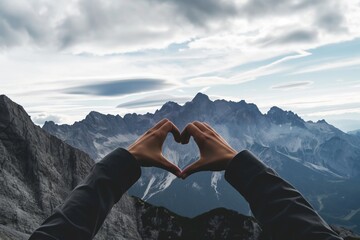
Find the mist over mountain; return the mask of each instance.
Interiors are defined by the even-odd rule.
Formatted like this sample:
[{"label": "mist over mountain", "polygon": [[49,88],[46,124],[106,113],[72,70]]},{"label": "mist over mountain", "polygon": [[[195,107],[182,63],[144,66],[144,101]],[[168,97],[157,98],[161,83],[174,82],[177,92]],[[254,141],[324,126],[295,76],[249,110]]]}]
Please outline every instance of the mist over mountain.
[{"label": "mist over mountain", "polygon": [[[181,131],[187,123],[197,120],[206,122],[213,126],[228,142],[235,149],[239,151],[246,149],[253,151],[260,159],[273,168],[283,177],[297,187],[328,222],[344,225],[360,232],[360,193],[358,189],[358,185],[360,178],[360,138],[354,135],[345,133],[323,120],[317,122],[305,121],[296,114],[290,111],[285,111],[277,107],[273,107],[263,115],[255,105],[244,101],[236,102],[221,100],[212,101],[204,94],[198,93],[192,101],[186,103],[182,106],[174,102],[167,102],[158,110],[154,113],[140,114],[127,114],[123,117],[91,112],[85,119],[70,125],[58,125],[53,122],[46,122],[42,128],[73,146],[86,152],[93,158],[98,160],[117,147],[126,147],[157,122],[163,118],[169,118]],[[164,206],[179,214],[192,217],[217,207],[225,207],[248,214],[250,209],[244,199],[225,181],[221,172],[210,173],[206,172],[194,174],[184,181],[177,178],[173,175],[162,170],[154,168],[143,168],[142,178],[130,189],[129,193],[139,197],[151,203]],[[192,140],[188,145],[179,145],[169,136],[165,143],[163,150],[165,156],[182,168],[196,160],[198,156],[198,148]]]},{"label": "mist over mountain", "polygon": [[348,132],[349,134],[354,135],[360,137],[360,129],[358,130],[356,130]]}]

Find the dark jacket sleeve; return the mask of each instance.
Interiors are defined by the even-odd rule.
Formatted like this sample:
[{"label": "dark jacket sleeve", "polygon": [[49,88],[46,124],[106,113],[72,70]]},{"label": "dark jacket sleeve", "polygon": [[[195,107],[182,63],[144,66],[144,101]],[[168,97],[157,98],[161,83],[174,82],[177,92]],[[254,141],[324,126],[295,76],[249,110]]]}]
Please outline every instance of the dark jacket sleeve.
[{"label": "dark jacket sleeve", "polygon": [[80,240],[93,238],[103,223],[107,215],[110,211],[114,204],[118,202],[122,195],[137,181],[141,174],[140,166],[132,155],[126,149],[118,148],[99,162],[95,164],[91,171],[84,181],[75,188],[61,206],[57,208],[53,214],[31,235],[30,240],[41,239],[49,239],[53,240],[68,239],[75,239]]},{"label": "dark jacket sleeve", "polygon": [[282,240],[291,240],[295,239],[308,240],[337,240],[341,239],[316,212],[312,207],[296,189],[287,182],[278,176],[277,173],[265,165],[252,154],[249,151],[245,150],[236,155],[233,160],[229,163],[225,172],[225,178],[234,188],[240,192],[249,203],[251,209],[255,217],[259,222],[267,239]]}]

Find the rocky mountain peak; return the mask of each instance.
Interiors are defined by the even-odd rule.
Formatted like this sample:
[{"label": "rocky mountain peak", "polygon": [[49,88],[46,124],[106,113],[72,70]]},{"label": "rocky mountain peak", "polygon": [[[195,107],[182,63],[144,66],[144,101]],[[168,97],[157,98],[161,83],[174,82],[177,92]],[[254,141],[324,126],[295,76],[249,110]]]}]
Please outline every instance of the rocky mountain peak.
[{"label": "rocky mountain peak", "polygon": [[2,119],[3,121],[4,119],[4,117],[12,118],[10,117],[20,116],[24,118],[26,118],[30,120],[30,118],[26,112],[23,108],[23,107],[17,104],[10,99],[5,95],[0,95],[0,108]]},{"label": "rocky mountain peak", "polygon": [[0,132],[7,132],[8,135],[11,131],[14,136],[19,136],[23,137],[28,135],[34,131],[32,130],[38,127],[33,124],[30,117],[26,112],[23,107],[17,104],[10,99],[4,95],[0,95]]},{"label": "rocky mountain peak", "polygon": [[289,123],[294,126],[303,127],[305,127],[305,121],[296,114],[291,111],[285,111],[278,107],[274,106],[268,111],[268,112],[266,115],[271,121],[278,125],[283,124]]},{"label": "rocky mountain peak", "polygon": [[211,101],[207,95],[200,92],[198,93],[197,93],[195,97],[192,100],[193,103],[204,103],[211,102]]},{"label": "rocky mountain peak", "polygon": [[93,122],[94,123],[101,121],[101,119],[106,115],[104,115],[100,113],[95,111],[92,111],[86,116],[85,121]]},{"label": "rocky mountain peak", "polygon": [[170,112],[177,111],[181,108],[181,106],[175,102],[171,101],[169,101],[165,103],[157,113],[166,113]]}]

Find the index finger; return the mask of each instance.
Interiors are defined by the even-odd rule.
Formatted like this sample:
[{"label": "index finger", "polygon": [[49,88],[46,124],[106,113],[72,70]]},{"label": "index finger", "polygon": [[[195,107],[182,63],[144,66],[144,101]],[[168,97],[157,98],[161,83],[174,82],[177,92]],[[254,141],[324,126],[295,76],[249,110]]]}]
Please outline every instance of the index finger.
[{"label": "index finger", "polygon": [[208,130],[212,131],[221,141],[226,142],[226,141],[218,132],[217,133],[215,129],[211,127],[208,123],[204,122],[203,121],[204,126],[208,128]]},{"label": "index finger", "polygon": [[198,143],[199,143],[203,133],[202,132],[197,126],[192,123],[188,123],[181,134],[181,143],[183,144],[187,144],[189,141],[191,136],[193,136],[194,140]]},{"label": "index finger", "polygon": [[164,136],[165,138],[167,134],[167,133],[171,132],[173,136],[175,141],[179,143],[181,142],[181,135],[179,130],[171,121],[167,121],[166,123],[162,125],[159,129],[159,131],[163,131],[165,133]]}]

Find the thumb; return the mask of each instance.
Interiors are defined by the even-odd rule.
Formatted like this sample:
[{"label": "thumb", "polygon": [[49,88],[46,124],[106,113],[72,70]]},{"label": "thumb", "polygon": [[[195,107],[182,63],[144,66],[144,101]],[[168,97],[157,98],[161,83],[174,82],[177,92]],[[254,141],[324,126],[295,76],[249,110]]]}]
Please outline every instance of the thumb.
[{"label": "thumb", "polygon": [[187,178],[188,176],[192,174],[200,171],[204,171],[204,169],[202,163],[202,159],[198,159],[198,160],[188,166],[181,172],[180,177],[183,179]]}]

